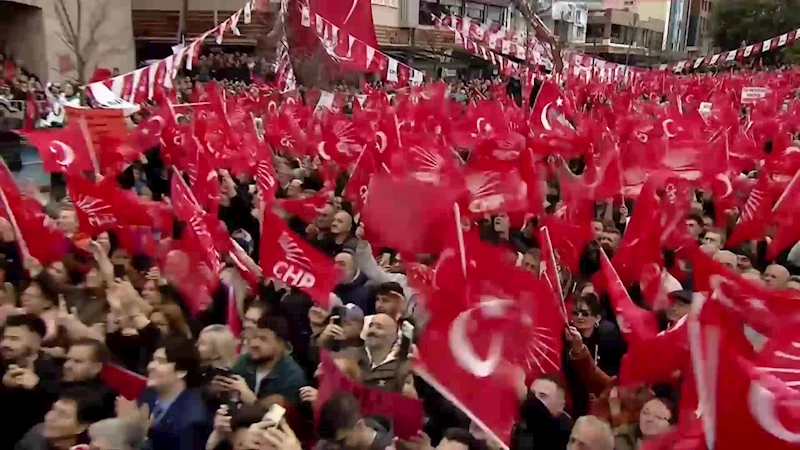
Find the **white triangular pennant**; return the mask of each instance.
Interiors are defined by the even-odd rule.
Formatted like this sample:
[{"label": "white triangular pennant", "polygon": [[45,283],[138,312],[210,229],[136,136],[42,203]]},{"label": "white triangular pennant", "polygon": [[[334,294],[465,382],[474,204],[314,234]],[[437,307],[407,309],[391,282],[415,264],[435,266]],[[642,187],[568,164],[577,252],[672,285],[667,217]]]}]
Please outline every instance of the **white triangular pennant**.
[{"label": "white triangular pennant", "polygon": [[399,80],[398,75],[399,61],[393,58],[389,58],[387,69],[387,75],[386,79],[390,82],[396,82]]}]

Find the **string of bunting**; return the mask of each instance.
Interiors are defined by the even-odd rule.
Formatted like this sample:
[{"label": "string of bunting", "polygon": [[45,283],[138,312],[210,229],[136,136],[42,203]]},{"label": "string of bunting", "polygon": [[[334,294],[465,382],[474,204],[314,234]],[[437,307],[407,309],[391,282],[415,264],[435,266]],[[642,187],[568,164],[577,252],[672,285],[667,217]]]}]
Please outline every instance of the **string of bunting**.
[{"label": "string of bunting", "polygon": [[334,61],[352,65],[361,70],[378,73],[384,81],[393,83],[398,87],[409,85],[421,85],[426,79],[425,73],[407,65],[367,44],[359,39],[342,30],[337,26],[318,14],[313,14],[307,6],[303,6],[301,25],[314,29],[325,50]]},{"label": "string of bunting", "polygon": [[534,37],[528,38],[527,32],[514,30],[501,26],[497,23],[483,23],[471,18],[444,14],[438,18],[432,15],[434,22],[437,26],[445,27],[476,43],[482,44],[494,52],[499,54],[513,57],[533,65],[542,65],[548,68],[552,68],[552,59],[548,56],[553,53],[549,44],[541,41]]},{"label": "string of bunting", "polygon": [[659,71],[671,70],[677,73],[687,70],[695,70],[702,67],[712,66],[744,59],[744,58],[771,51],[793,44],[795,41],[800,40],[800,27],[798,29],[770,38],[758,43],[746,45],[734,50],[699,57],[694,59],[685,60],[670,64],[663,64],[658,67]]},{"label": "string of bunting", "polygon": [[[114,106],[106,103],[115,97],[129,103],[139,104],[152,99],[159,90],[167,90],[173,87],[172,82],[185,60],[186,70],[191,70],[205,40],[215,33],[216,44],[222,44],[226,32],[233,32],[235,36],[240,36],[239,23],[250,24],[252,19],[252,14],[256,9],[256,0],[248,0],[242,9],[238,10],[220,24],[191,41],[191,43],[177,47],[174,54],[142,68],[105,80],[86,85],[87,90],[98,102],[107,107]],[[108,96],[109,90],[114,96]]]}]

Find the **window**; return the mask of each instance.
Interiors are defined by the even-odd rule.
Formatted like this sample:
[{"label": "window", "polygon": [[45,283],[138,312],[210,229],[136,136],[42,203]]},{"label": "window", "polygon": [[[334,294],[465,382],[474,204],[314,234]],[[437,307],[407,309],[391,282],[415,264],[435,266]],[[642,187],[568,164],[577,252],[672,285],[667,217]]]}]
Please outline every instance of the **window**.
[{"label": "window", "polygon": [[465,10],[465,15],[472,18],[476,19],[482,22],[484,21],[484,5],[468,2],[467,2],[465,6],[466,12]]},{"label": "window", "polygon": [[504,9],[500,7],[494,6],[486,6],[486,13],[487,21],[490,22],[494,21],[497,22],[502,23]]}]

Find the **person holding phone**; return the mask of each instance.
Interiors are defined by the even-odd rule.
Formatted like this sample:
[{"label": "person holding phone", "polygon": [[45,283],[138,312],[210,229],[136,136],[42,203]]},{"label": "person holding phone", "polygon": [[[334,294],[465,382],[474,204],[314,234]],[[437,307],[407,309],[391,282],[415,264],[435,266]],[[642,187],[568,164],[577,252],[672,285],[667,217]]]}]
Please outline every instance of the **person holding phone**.
[{"label": "person holding phone", "polygon": [[243,449],[247,438],[249,426],[259,423],[266,412],[264,408],[257,404],[255,405],[244,405],[233,415],[228,406],[223,404],[216,412],[214,419],[214,428],[206,443],[206,450],[214,450],[231,448],[235,450]]},{"label": "person holding phone", "polygon": [[364,342],[361,337],[364,321],[364,312],[360,307],[352,303],[348,303],[347,305],[334,307],[331,314],[328,324],[320,336],[318,341],[319,347],[338,352],[345,351],[354,351],[364,347]]}]

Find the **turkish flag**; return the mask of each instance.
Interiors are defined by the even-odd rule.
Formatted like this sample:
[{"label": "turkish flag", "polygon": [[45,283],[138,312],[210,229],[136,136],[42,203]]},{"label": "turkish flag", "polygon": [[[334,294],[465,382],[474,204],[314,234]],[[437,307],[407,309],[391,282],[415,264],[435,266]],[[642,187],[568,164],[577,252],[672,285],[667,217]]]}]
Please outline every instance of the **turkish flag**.
[{"label": "turkish flag", "polygon": [[329,192],[320,192],[309,197],[297,199],[279,199],[277,204],[288,213],[296,216],[305,223],[313,223],[330,199]]},{"label": "turkish flag", "polygon": [[519,401],[515,390],[514,371],[521,368],[527,375],[559,372],[561,347],[559,336],[564,326],[564,319],[555,302],[542,302],[541,298],[551,298],[544,283],[529,273],[515,268],[502,251],[483,243],[473,234],[464,234],[456,226],[457,220],[453,218],[451,232],[439,236],[447,243],[436,264],[427,308],[431,318],[420,341],[417,373],[482,428],[508,445],[513,425],[519,413]]},{"label": "turkish flag", "polygon": [[94,168],[83,132],[78,126],[73,125],[65,128],[42,131],[33,131],[25,132],[25,136],[39,152],[43,165],[43,170],[49,173],[79,173],[85,171],[93,171]]},{"label": "turkish flag", "polygon": [[328,21],[332,24],[337,26],[344,32],[352,36],[375,49],[379,48],[376,37],[372,14],[372,6],[370,0],[341,0],[337,1],[323,0],[310,0],[310,7],[312,14],[318,14]]},{"label": "turkish flag", "polygon": [[741,320],[728,314],[729,310],[717,302],[704,302],[698,312],[690,317],[698,331],[690,334],[693,359],[696,363],[702,418],[705,424],[707,447],[713,450],[724,450],[736,448],[760,448],[773,450],[796,449],[800,440],[800,429],[797,419],[800,415],[800,393],[797,389],[800,357],[796,343],[798,339],[798,323],[796,317],[780,320],[766,347],[756,354],[745,336]]},{"label": "turkish flag", "polygon": [[262,229],[260,251],[260,265],[266,277],[273,277],[291,286],[296,287],[308,294],[316,303],[327,309],[331,292],[342,276],[339,269],[330,258],[321,253],[290,230],[283,221],[269,211],[265,211],[262,223]]}]

